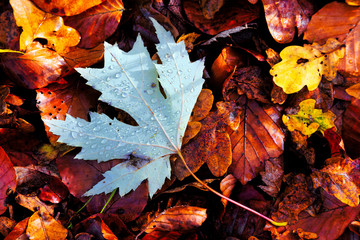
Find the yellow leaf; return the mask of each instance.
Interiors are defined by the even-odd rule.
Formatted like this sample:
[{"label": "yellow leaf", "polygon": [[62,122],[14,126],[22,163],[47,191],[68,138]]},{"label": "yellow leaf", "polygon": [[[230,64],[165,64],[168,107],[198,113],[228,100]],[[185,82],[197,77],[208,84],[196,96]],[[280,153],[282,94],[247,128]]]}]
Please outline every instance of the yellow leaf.
[{"label": "yellow leaf", "polygon": [[323,75],[324,75],[327,80],[331,80],[335,77],[339,60],[344,56],[344,48],[341,43],[333,39],[329,39],[325,45],[321,46],[316,43],[312,45],[305,45],[304,47],[298,46],[291,46],[284,48],[280,54],[282,61],[274,65],[270,71],[270,73],[273,77],[275,84],[282,88],[286,94],[291,94],[299,91],[306,85],[309,91],[315,90],[318,86]]},{"label": "yellow leaf", "polygon": [[28,45],[32,43],[34,39],[39,38],[46,39],[49,47],[54,49],[56,52],[61,53],[65,52],[69,47],[75,46],[79,43],[80,39],[80,34],[74,29],[70,27],[64,25],[62,17],[54,15],[44,12],[36,7],[30,0],[10,0],[10,3],[13,9],[16,22],[18,26],[23,28],[23,31],[20,36],[20,50],[25,51]]},{"label": "yellow leaf", "polygon": [[309,136],[318,130],[324,133],[325,130],[334,127],[334,120],[336,119],[336,115],[330,111],[323,113],[321,109],[315,109],[315,99],[308,99],[303,101],[299,105],[300,109],[297,114],[289,115],[283,115],[282,119],[284,123],[290,131],[298,130],[303,134]]},{"label": "yellow leaf", "polygon": [[45,240],[49,239],[54,240],[65,240],[67,235],[67,230],[49,214],[44,212],[40,214],[37,210],[31,217],[30,217],[26,231],[26,233],[29,237],[30,239]]}]

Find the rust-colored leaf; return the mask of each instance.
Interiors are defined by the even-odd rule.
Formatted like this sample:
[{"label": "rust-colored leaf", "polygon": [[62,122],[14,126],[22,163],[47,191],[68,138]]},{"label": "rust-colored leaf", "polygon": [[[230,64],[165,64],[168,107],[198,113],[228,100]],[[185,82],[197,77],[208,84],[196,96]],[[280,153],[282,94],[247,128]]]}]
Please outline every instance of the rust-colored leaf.
[{"label": "rust-colored leaf", "polygon": [[360,112],[360,100],[358,99],[353,99],[350,104],[345,111],[343,116],[342,135],[344,141],[345,149],[348,155],[353,158],[357,158],[360,157],[359,149],[360,139],[360,118],[359,120]]},{"label": "rust-colored leaf", "polygon": [[341,2],[334,1],[329,3],[312,16],[311,20],[304,34],[304,39],[310,42],[317,42],[321,44],[326,42],[327,39],[332,38],[336,38],[340,41],[344,41],[350,29],[352,29],[360,20],[360,7],[353,7]]},{"label": "rust-colored leaf", "polygon": [[37,211],[30,217],[26,231],[27,235],[28,235],[30,240],[32,239],[41,240],[49,240],[47,239],[56,240],[65,240],[67,235],[67,231],[59,222],[55,220],[52,216],[45,212],[41,213]]},{"label": "rust-colored leaf", "polygon": [[124,7],[122,0],[106,0],[99,5],[93,7],[78,15],[74,16],[68,17],[64,20],[66,25],[71,27],[75,29],[80,33],[81,37],[80,44],[79,42],[78,47],[85,48],[93,48],[97,46],[114,33],[120,21]]},{"label": "rust-colored leaf", "polygon": [[200,2],[200,6],[202,10],[203,16],[207,19],[213,19],[217,11],[218,12],[224,4],[224,0],[201,0]]},{"label": "rust-colored leaf", "polygon": [[173,231],[169,232],[165,231],[155,230],[150,233],[146,234],[142,239],[143,240],[176,240],[180,238],[181,234],[181,233]]},{"label": "rust-colored leaf", "polygon": [[273,197],[276,197],[280,191],[282,180],[284,175],[283,164],[283,159],[284,158],[281,157],[277,158],[272,158],[265,162],[265,171],[261,172],[260,173],[260,174],[265,185],[258,186],[262,189],[262,190],[268,194]]},{"label": "rust-colored leaf", "polygon": [[359,36],[360,34],[360,19],[356,27],[352,29],[350,33],[347,36],[345,40],[345,49],[346,53],[344,58],[340,60],[339,65],[339,69],[337,69],[341,72],[344,72],[349,75],[358,76],[360,76],[360,58],[358,57],[360,53],[360,46],[359,48],[360,42]]},{"label": "rust-colored leaf", "polygon": [[346,93],[347,93],[352,96],[358,99],[360,99],[360,83],[357,83],[346,89]]},{"label": "rust-colored leaf", "polygon": [[[234,188],[236,184],[237,180],[232,174],[230,174],[225,177],[225,178],[221,180],[220,185],[220,189],[223,195],[227,197],[228,197],[231,195],[232,191]],[[227,200],[222,198],[221,200],[222,204],[223,202],[224,208],[226,208],[227,202]]]},{"label": "rust-colored leaf", "polygon": [[43,10],[43,11],[61,16],[70,16],[79,14],[86,10],[95,6],[102,3],[102,2],[106,0],[79,0],[75,1],[69,0],[32,0],[35,4]]},{"label": "rust-colored leaf", "polygon": [[29,218],[30,217],[26,218],[17,223],[10,233],[4,238],[4,240],[8,240],[19,239],[21,235],[23,235],[25,233],[27,225]]},{"label": "rust-colored leaf", "polygon": [[19,50],[19,48],[18,43],[20,34],[20,30],[17,28],[15,19],[13,13],[9,10],[3,12],[0,16],[0,42],[6,49]]},{"label": "rust-colored leaf", "polygon": [[42,213],[46,213],[53,216],[54,212],[55,205],[53,205],[47,204],[43,202],[36,196],[27,196],[20,194],[19,193],[16,197],[16,200],[18,204],[34,212],[39,211]]},{"label": "rust-colored leaf", "polygon": [[5,204],[5,200],[7,197],[8,190],[15,191],[16,185],[16,177],[12,162],[11,163],[10,159],[2,147],[0,145],[0,167],[1,165],[0,174],[0,214],[4,213],[5,212],[7,208]]},{"label": "rust-colored leaf", "polygon": [[61,55],[69,66],[72,68],[85,68],[90,66],[102,60],[103,59],[104,51],[104,45],[100,43],[97,47],[90,49],[85,49],[77,47],[74,47],[70,48],[70,51]]},{"label": "rust-colored leaf", "polygon": [[284,139],[285,135],[280,126],[280,112],[275,106],[267,105],[260,106],[255,100],[248,100],[246,97],[242,96],[237,100],[241,108],[239,116],[241,120],[239,128],[231,133],[230,133],[232,152],[232,164],[228,170],[243,184],[245,184],[259,174],[264,168],[264,164],[266,160],[280,156],[282,154],[284,147]]},{"label": "rust-colored leaf", "polygon": [[23,31],[20,36],[20,50],[26,50],[28,46],[32,43],[34,39],[38,38],[42,38],[47,40],[47,44],[49,48],[52,48],[59,53],[65,52],[68,47],[76,46],[80,40],[80,36],[78,32],[74,29],[70,27],[64,25],[62,17],[57,16],[44,12],[36,7],[30,0],[11,0],[10,2],[14,10],[14,15],[18,26],[23,28]]},{"label": "rust-colored leaf", "polygon": [[68,71],[69,67],[62,57],[55,52],[47,48],[42,47],[39,43],[35,43],[30,45],[27,51],[24,55],[14,54],[9,54],[3,59],[2,64],[7,72],[13,77],[12,80],[22,86],[30,89],[34,89],[44,87],[50,83],[56,82],[61,83],[65,83],[65,81],[59,77]]},{"label": "rust-colored leaf", "polygon": [[309,18],[313,13],[313,7],[311,3],[306,0],[285,0],[281,1],[273,0],[262,0],[264,8],[265,14],[266,19],[269,30],[272,36],[277,42],[282,43],[288,43],[292,41],[294,37],[295,33],[295,28],[297,28],[298,37],[305,31],[309,22]]},{"label": "rust-colored leaf", "polygon": [[209,113],[212,107],[214,99],[214,97],[211,90],[207,89],[202,89],[199,95],[196,103],[193,109],[193,112],[191,117],[191,121],[199,121],[205,118]]},{"label": "rust-colored leaf", "polygon": [[189,20],[199,29],[205,33],[212,35],[216,35],[218,33],[244,24],[252,21],[259,17],[259,9],[257,5],[252,5],[247,2],[243,0],[239,1],[236,5],[230,3],[230,2],[226,4],[215,14],[213,19],[206,19],[203,15],[202,10],[198,1],[186,0],[182,2],[186,14]]},{"label": "rust-colored leaf", "polygon": [[354,207],[359,205],[359,194],[360,196],[359,180],[360,172],[358,167],[360,163],[360,158],[353,160],[348,157],[346,158],[337,157],[326,160],[330,163],[322,169],[313,171],[311,175],[315,188],[321,187],[330,194],[335,196],[337,198],[342,202],[350,206]]},{"label": "rust-colored leaf", "polygon": [[164,211],[154,218],[144,230],[147,234],[155,230],[168,231],[177,231],[182,232],[192,230],[200,227],[207,217],[206,210],[205,208],[196,207],[192,206],[175,206]]},{"label": "rust-colored leaf", "polygon": [[[188,165],[193,172],[195,172],[206,162],[210,170],[214,176],[221,176],[225,174],[231,163],[231,144],[229,135],[226,131],[227,125],[232,129],[236,129],[239,124],[238,109],[234,103],[228,102],[217,102],[217,111],[210,114],[205,119],[201,121],[202,126],[201,130],[196,137],[182,148],[182,153]],[[189,175],[189,173],[179,158],[176,162],[176,168],[175,173],[178,178],[182,179]]]}]

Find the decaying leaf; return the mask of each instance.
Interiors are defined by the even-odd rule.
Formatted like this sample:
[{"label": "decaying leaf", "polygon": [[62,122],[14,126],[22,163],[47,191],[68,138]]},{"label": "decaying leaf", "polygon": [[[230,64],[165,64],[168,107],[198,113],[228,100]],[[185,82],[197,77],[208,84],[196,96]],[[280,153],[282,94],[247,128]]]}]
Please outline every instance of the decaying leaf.
[{"label": "decaying leaf", "polygon": [[309,22],[309,18],[314,12],[312,4],[306,0],[284,0],[280,1],[272,0],[262,0],[264,8],[265,14],[266,19],[269,30],[272,36],[277,42],[282,43],[288,43],[292,41],[294,37],[296,29],[299,37],[305,30]]},{"label": "decaying leaf", "polygon": [[[154,64],[139,36],[132,50],[127,53],[120,50],[116,45],[112,46],[107,43],[105,55],[105,67],[101,69],[77,69],[88,81],[90,85],[102,92],[100,99],[129,113],[139,125],[132,126],[108,117],[104,114],[90,113],[91,122],[68,115],[65,121],[55,120],[44,120],[52,132],[60,136],[59,141],[83,148],[77,157],[100,162],[118,158],[128,159],[134,156],[140,160],[133,163],[131,160],[123,162],[104,174],[105,178],[85,194],[92,195],[104,192],[108,193],[119,186],[119,192],[121,196],[138,187],[143,180],[148,179],[150,197],[154,194],[171,174],[169,155],[180,151],[182,138],[193,107],[200,92],[203,84],[202,73],[203,61],[197,61],[191,64],[183,42],[176,44],[170,33],[165,31],[158,23],[154,21],[160,43],[157,45],[158,51],[162,64]],[[166,100],[160,90],[159,81],[166,95]]]},{"label": "decaying leaf", "polygon": [[268,194],[273,197],[276,197],[280,191],[283,178],[284,174],[283,164],[283,159],[284,158],[281,157],[277,158],[272,158],[265,162],[265,171],[261,172],[260,173],[260,174],[265,185],[258,186],[262,189],[262,190]]},{"label": "decaying leaf", "polygon": [[49,1],[45,0],[32,0],[36,5],[40,7],[43,11],[62,16],[67,15],[65,16],[70,16],[79,14],[88,9],[99,4],[100,4],[106,0],[78,0],[74,2],[75,1],[69,0],[53,0]]},{"label": "decaying leaf", "polygon": [[330,194],[335,196],[337,198],[342,202],[350,206],[354,207],[359,205],[359,194],[360,196],[359,180],[360,172],[358,167],[360,163],[360,158],[353,160],[348,157],[346,158],[337,157],[339,158],[333,158],[326,160],[330,163],[323,168],[319,170],[315,170],[311,175],[315,188],[321,187]]},{"label": "decaying leaf", "polygon": [[7,199],[7,194],[9,190],[11,191],[15,191],[16,185],[16,177],[12,162],[11,163],[10,159],[2,147],[0,145],[0,166],[1,164],[0,175],[0,214],[4,213],[5,212],[7,208],[5,202],[6,197]]},{"label": "decaying leaf", "polygon": [[280,127],[280,112],[275,106],[265,105],[261,105],[253,100],[249,100],[245,97],[241,96],[238,101],[241,108],[240,115],[240,125],[237,130],[230,133],[232,152],[232,164],[229,169],[229,170],[243,185],[257,176],[264,168],[264,162],[270,158],[278,157],[282,154],[284,147],[284,141],[285,135],[283,131]]},{"label": "decaying leaf", "polygon": [[16,21],[17,25],[22,27],[23,31],[20,36],[20,50],[24,51],[32,43],[34,39],[38,38],[42,38],[47,40],[47,45],[51,48],[55,49],[59,53],[65,52],[68,47],[76,46],[80,40],[80,36],[78,32],[74,29],[70,27],[64,25],[62,17],[56,16],[49,13],[44,12],[36,7],[30,0],[11,0],[10,2],[14,10],[14,14]]},{"label": "decaying leaf", "polygon": [[304,135],[310,136],[310,135],[319,130],[320,132],[324,133],[325,130],[330,128],[335,127],[334,122],[336,118],[336,115],[330,111],[325,113],[320,109],[315,109],[315,99],[308,99],[303,101],[299,105],[300,109],[297,114],[287,115],[283,115],[282,119],[284,123],[290,131],[298,130]]},{"label": "decaying leaf", "polygon": [[283,49],[280,54],[282,61],[271,68],[270,73],[273,77],[273,81],[284,90],[285,93],[289,94],[297,92],[301,90],[305,85],[311,91],[317,88],[323,75],[327,80],[331,80],[335,77],[337,68],[339,61],[344,55],[345,49],[341,47],[341,43],[333,39],[329,39],[325,45],[321,46],[317,44],[300,46],[290,46]]},{"label": "decaying leaf", "polygon": [[168,231],[177,231],[184,232],[200,227],[207,217],[206,210],[205,208],[196,207],[192,206],[177,206],[168,209],[164,211],[154,218],[148,225],[145,229],[145,233],[149,233],[155,230]]},{"label": "decaying leaf", "polygon": [[52,216],[45,212],[41,213],[37,211],[29,218],[28,223],[26,230],[26,233],[30,240],[34,239],[39,240],[45,240],[49,239],[56,240],[65,240],[67,235],[67,229],[62,226],[59,222],[55,220]]}]

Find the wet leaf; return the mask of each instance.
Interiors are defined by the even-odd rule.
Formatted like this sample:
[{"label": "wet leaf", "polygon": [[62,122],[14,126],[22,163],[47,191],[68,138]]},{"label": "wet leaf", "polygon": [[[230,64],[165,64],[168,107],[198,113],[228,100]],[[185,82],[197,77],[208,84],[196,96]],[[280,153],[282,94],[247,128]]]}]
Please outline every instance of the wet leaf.
[{"label": "wet leaf", "polygon": [[310,17],[314,11],[312,3],[306,0],[285,0],[281,1],[267,0],[262,0],[264,8],[265,14],[266,19],[269,30],[272,36],[277,42],[282,43],[288,43],[292,41],[294,37],[297,27],[297,32],[299,37],[305,31],[309,22]]},{"label": "wet leaf", "polygon": [[[80,33],[81,37],[78,47],[83,48],[93,48],[104,42],[104,41],[114,33],[120,21],[122,14],[124,10],[124,6],[121,0],[107,0],[102,3],[93,7],[78,15],[65,18],[65,24],[75,29]],[[85,4],[88,5],[88,0]]]},{"label": "wet leaf", "polygon": [[106,0],[79,0],[75,1],[69,0],[31,0],[44,11],[50,13],[62,16],[66,15],[67,16],[75,15],[79,14],[88,9],[102,3],[102,2]]},{"label": "wet leaf", "polygon": [[65,240],[67,235],[67,231],[59,222],[55,220],[52,216],[45,212],[41,213],[37,211],[29,218],[26,233],[29,237],[29,239],[44,240],[50,239],[55,240]]},{"label": "wet leaf", "polygon": [[33,89],[44,87],[50,83],[56,82],[61,83],[65,83],[65,81],[59,77],[67,72],[69,68],[67,64],[62,57],[55,52],[47,48],[42,47],[39,43],[35,43],[28,47],[27,53],[21,55],[17,54],[15,55],[9,55],[4,58],[1,64],[4,66],[6,71],[13,77],[12,80],[21,86],[26,88]]},{"label": "wet leaf", "polygon": [[2,147],[0,145],[0,163],[1,167],[0,174],[0,214],[3,214],[6,210],[7,208],[5,202],[5,200],[7,197],[8,190],[15,191],[16,185],[16,177],[12,162],[11,163],[10,159]]},{"label": "wet leaf", "polygon": [[192,230],[200,227],[207,217],[206,210],[205,208],[196,207],[192,206],[178,206],[167,209],[154,218],[148,225],[145,230],[146,234],[155,231],[153,230],[170,231],[177,231],[182,232]]},{"label": "wet leaf", "polygon": [[354,207],[359,205],[359,194],[360,196],[359,180],[360,172],[358,167],[360,163],[360,158],[353,160],[348,157],[346,158],[337,158],[327,159],[330,163],[322,169],[318,170],[314,170],[311,175],[315,188],[321,187],[330,194],[335,196],[337,198],[342,202],[350,206]]},{"label": "wet leaf", "polygon": [[55,49],[59,53],[65,52],[68,47],[76,46],[80,40],[80,36],[78,32],[74,29],[70,27],[64,26],[62,17],[56,16],[49,13],[44,12],[36,7],[30,0],[11,0],[10,2],[14,10],[14,15],[18,26],[22,27],[23,31],[20,36],[20,50],[25,51],[32,42],[37,38],[42,38],[47,40],[47,45],[51,48]]},{"label": "wet leaf", "polygon": [[250,5],[247,1],[243,0],[239,1],[236,5],[226,4],[222,7],[220,11],[215,14],[213,19],[206,19],[203,15],[200,5],[197,1],[187,0],[182,2],[186,14],[189,20],[199,29],[205,33],[212,35],[215,35],[220,32],[239,26],[243,25],[252,21],[259,17],[259,8],[255,5]]},{"label": "wet leaf", "polygon": [[318,130],[324,134],[325,130],[330,128],[335,127],[334,122],[336,118],[336,115],[330,111],[323,113],[322,109],[315,109],[315,99],[308,99],[303,101],[299,104],[300,110],[296,114],[288,115],[283,115],[282,119],[284,123],[290,131],[298,130],[304,135],[309,136]]},{"label": "wet leaf", "polygon": [[230,134],[232,153],[232,164],[229,170],[243,185],[254,178],[264,169],[265,161],[271,158],[279,157],[282,153],[284,148],[284,139],[285,135],[283,131],[280,127],[280,112],[275,106],[267,105],[260,106],[255,100],[249,100],[245,97],[241,96],[238,101],[241,109],[239,117],[240,117],[240,125],[238,129]]},{"label": "wet leaf", "polygon": [[282,61],[271,68],[270,73],[273,77],[273,81],[284,90],[285,93],[289,94],[297,92],[301,90],[305,85],[311,91],[317,88],[323,75],[329,80],[331,80],[336,76],[336,72],[339,61],[339,59],[343,57],[345,49],[341,47],[341,43],[333,39],[329,39],[325,45],[321,46],[317,44],[309,45],[304,45],[304,47],[296,46],[290,46],[283,49],[280,54]]}]

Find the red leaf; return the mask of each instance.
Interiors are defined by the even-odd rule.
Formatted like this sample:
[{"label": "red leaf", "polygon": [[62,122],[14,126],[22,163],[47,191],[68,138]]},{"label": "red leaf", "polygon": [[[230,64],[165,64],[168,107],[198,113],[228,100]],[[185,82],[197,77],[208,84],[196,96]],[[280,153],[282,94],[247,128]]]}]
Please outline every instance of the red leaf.
[{"label": "red leaf", "polygon": [[143,240],[176,240],[180,238],[181,234],[181,233],[173,231],[169,232],[165,231],[160,231],[156,230],[150,233],[145,235],[142,239]]},{"label": "red leaf", "polygon": [[9,158],[1,146],[0,149],[0,167],[1,165],[0,174],[0,214],[4,213],[5,212],[7,208],[5,204],[5,200],[7,197],[7,193],[10,188],[13,191],[15,191],[16,185],[16,178],[15,171],[13,167],[13,165]]},{"label": "red leaf", "polygon": [[78,30],[81,36],[80,43],[76,46],[83,48],[92,48],[97,46],[114,33],[120,21],[124,8],[123,4],[121,0],[106,0],[106,1],[78,15],[65,18],[65,24]]}]

